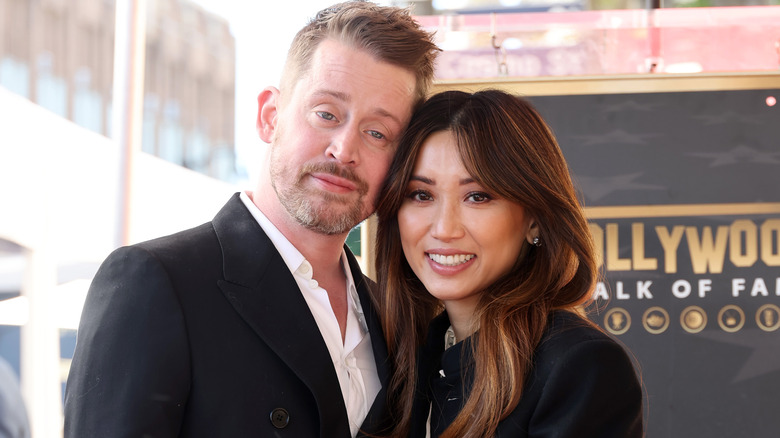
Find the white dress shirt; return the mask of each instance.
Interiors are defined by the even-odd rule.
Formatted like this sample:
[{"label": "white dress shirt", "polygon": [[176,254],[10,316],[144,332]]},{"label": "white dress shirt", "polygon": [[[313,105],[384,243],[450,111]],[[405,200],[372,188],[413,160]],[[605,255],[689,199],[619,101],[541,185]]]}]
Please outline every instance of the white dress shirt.
[{"label": "white dress shirt", "polygon": [[352,436],[356,436],[358,430],[381,387],[378,377],[370,337],[348,261],[346,252],[342,250],[341,261],[347,280],[347,297],[349,309],[347,316],[345,337],[342,343],[341,331],[326,291],[318,285],[311,265],[303,256],[266,217],[252,201],[247,193],[241,192],[240,197],[249,211],[269,237],[294,277],[305,300],[319,328],[321,334],[330,354],[340,385],[350,424]]}]

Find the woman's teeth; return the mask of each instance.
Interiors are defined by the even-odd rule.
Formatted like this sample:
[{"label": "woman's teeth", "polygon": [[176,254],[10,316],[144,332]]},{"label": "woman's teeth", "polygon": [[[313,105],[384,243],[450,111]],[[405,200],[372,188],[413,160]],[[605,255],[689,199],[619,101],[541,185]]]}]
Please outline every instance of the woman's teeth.
[{"label": "woman's teeth", "polygon": [[464,254],[456,255],[452,255],[430,254],[429,252],[428,256],[431,260],[438,264],[449,266],[453,266],[461,264],[466,262],[475,257],[473,254],[466,255]]}]

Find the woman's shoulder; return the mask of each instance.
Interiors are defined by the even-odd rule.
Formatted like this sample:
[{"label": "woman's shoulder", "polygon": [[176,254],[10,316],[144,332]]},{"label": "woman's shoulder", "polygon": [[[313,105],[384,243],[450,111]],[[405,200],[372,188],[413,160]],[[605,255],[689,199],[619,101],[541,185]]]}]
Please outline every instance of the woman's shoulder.
[{"label": "woman's shoulder", "polygon": [[537,355],[546,354],[565,354],[573,349],[608,348],[622,347],[618,342],[585,317],[577,313],[558,309],[551,314],[545,333],[537,349]]},{"label": "woman's shoulder", "polygon": [[557,436],[608,437],[638,437],[642,435],[642,389],[629,351],[584,316],[566,311],[556,311],[551,314],[545,334],[534,354],[534,364],[528,376],[520,403],[499,436],[516,436],[511,433],[518,425],[526,431],[539,430],[556,430]]}]

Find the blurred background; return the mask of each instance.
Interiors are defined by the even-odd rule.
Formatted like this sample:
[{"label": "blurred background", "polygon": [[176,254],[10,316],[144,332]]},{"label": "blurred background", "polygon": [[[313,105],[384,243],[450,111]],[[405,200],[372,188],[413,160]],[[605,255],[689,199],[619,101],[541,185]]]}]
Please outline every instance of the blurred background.
[{"label": "blurred background", "polygon": [[[62,437],[62,401],[80,313],[89,283],[102,259],[115,247],[177,231],[209,220],[234,191],[251,189],[265,149],[255,134],[256,96],[267,85],[277,85],[288,45],[297,29],[332,0],[264,1],[214,0],[0,0],[0,257],[0,354],[19,379],[34,438]],[[780,63],[778,0],[507,0],[377,1],[385,5],[410,6],[422,25],[437,32],[437,41],[444,50],[435,75],[440,83],[474,80],[490,81],[511,78],[651,74],[688,74],[729,71],[776,71]],[[349,238],[356,254],[366,251],[366,237],[358,228]],[[665,37],[663,49],[655,31],[664,27],[675,35]]]}]

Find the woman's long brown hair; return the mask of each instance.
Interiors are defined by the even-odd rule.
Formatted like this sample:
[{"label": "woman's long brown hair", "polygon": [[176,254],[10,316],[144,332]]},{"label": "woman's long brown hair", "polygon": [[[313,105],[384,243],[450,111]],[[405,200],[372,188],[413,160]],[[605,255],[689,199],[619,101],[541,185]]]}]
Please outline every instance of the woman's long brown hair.
[{"label": "woman's long brown hair", "polygon": [[392,436],[408,436],[417,375],[416,355],[425,338],[429,321],[443,309],[441,303],[429,294],[409,266],[402,251],[397,216],[406,196],[408,183],[425,139],[435,132],[448,131],[453,132],[465,169],[481,185],[498,196],[521,205],[537,224],[542,245],[523,251],[511,271],[483,290],[475,316],[479,322],[479,341],[474,344],[474,383],[464,407],[442,437],[493,437],[498,423],[512,412],[519,402],[534,350],[542,338],[550,313],[557,309],[573,309],[589,300],[598,273],[591,235],[572,183],[569,170],[553,133],[535,109],[523,99],[498,90],[487,90],[472,94],[456,91],[443,92],[432,97],[414,115],[391,166],[377,211],[376,271],[379,287],[374,298],[382,312],[385,335],[393,362],[393,375],[388,390],[394,418]]}]

